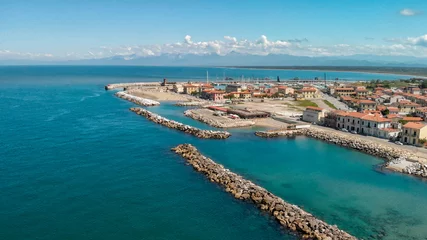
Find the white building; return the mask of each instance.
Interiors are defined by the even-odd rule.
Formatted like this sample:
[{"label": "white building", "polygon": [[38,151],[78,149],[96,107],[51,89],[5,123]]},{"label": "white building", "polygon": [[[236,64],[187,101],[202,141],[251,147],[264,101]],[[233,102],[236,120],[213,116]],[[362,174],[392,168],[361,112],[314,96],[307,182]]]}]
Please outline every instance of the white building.
[{"label": "white building", "polygon": [[313,123],[320,124],[324,122],[324,119],[326,111],[325,109],[317,107],[307,107],[305,111],[304,109],[303,116],[302,120],[308,122]]}]

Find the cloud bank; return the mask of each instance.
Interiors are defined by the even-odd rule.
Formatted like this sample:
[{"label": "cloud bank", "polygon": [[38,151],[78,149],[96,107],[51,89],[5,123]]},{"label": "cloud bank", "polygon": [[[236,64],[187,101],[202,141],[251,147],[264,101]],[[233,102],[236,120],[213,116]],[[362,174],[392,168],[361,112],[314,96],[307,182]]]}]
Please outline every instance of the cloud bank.
[{"label": "cloud bank", "polygon": [[231,36],[224,36],[221,40],[202,41],[198,41],[190,35],[185,35],[182,41],[173,43],[145,45],[113,46],[102,46],[90,49],[80,52],[67,52],[65,55],[55,56],[49,53],[33,53],[4,50],[0,50],[0,59],[63,60],[94,59],[116,57],[118,56],[125,59],[132,59],[136,57],[147,57],[165,55],[180,55],[189,54],[200,55],[217,54],[223,56],[230,54],[244,54],[257,55],[280,54],[286,54],[298,56],[345,56],[358,54],[381,55],[404,56],[427,57],[427,34],[419,37],[395,38],[387,38],[383,39],[384,44],[373,44],[365,41],[366,44],[352,45],[344,43],[333,45],[316,45],[307,39],[271,40],[265,34],[254,40],[241,39]]}]

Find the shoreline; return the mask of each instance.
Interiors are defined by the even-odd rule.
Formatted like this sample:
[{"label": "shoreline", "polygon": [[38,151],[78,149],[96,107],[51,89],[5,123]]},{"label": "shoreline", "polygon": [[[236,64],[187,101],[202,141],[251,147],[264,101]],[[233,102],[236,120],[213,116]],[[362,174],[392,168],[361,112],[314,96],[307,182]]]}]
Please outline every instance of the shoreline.
[{"label": "shoreline", "polygon": [[[275,70],[282,71],[280,70],[295,71],[304,71],[331,72],[342,72],[359,73],[374,74],[391,75],[404,76],[408,77],[423,78],[427,79],[427,72],[426,75],[417,75],[398,73],[387,72],[375,71],[370,71],[344,70],[340,70],[324,69],[324,70],[316,68],[299,69],[282,67],[284,68],[275,68],[267,67],[263,68],[251,67],[250,66],[246,67],[240,66],[242,67],[220,67],[218,68],[239,69],[262,70]],[[353,81],[363,81],[361,80],[350,80]],[[395,80],[389,80],[392,81],[397,81]],[[284,79],[284,81],[286,80],[288,79]]]},{"label": "shoreline", "polygon": [[276,196],[267,190],[259,186],[239,175],[225,168],[211,159],[203,155],[193,146],[189,144],[181,144],[171,150],[184,158],[188,164],[192,166],[194,170],[203,174],[211,181],[219,185],[227,192],[231,194],[234,198],[254,204],[260,210],[267,213],[274,218],[282,226],[304,239],[357,239],[344,231],[340,229],[335,225],[331,225],[317,218],[295,205],[291,204]]},{"label": "shoreline", "polygon": [[303,136],[323,141],[330,144],[333,144],[350,149],[362,152],[381,159],[385,162],[381,166],[381,167],[393,172],[397,172],[421,178],[427,178],[427,164],[421,162],[421,159],[427,160],[408,150],[393,148],[384,144],[379,143],[357,137],[349,137],[339,133],[313,128],[307,128],[309,129],[293,130],[261,131],[254,132],[256,136],[264,138],[290,137]]}]

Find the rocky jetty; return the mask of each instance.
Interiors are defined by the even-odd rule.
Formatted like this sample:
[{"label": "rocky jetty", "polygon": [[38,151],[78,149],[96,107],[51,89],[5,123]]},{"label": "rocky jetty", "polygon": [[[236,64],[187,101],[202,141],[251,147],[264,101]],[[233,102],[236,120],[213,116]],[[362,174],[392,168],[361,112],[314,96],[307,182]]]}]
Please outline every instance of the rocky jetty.
[{"label": "rocky jetty", "polygon": [[361,151],[377,157],[379,157],[390,161],[401,157],[406,158],[413,157],[413,154],[411,152],[403,150],[397,148],[393,148],[388,146],[354,136],[348,136],[338,132],[337,133],[330,131],[321,130],[316,128],[304,128],[306,129],[294,130],[275,131],[269,132],[257,132],[256,135],[262,137],[266,137],[270,138],[275,137],[286,137],[298,135],[303,135],[309,137],[315,138],[321,140],[331,143]]},{"label": "rocky jetty", "polygon": [[109,84],[105,86],[105,90],[110,90],[119,88],[123,89],[131,87],[142,87],[157,86],[161,86],[161,83],[159,82],[137,82],[133,83],[125,83]]},{"label": "rocky jetty", "polygon": [[255,135],[261,137],[266,138],[285,137],[291,137],[300,135],[304,135],[304,131],[300,130],[284,130],[280,131],[259,131],[255,132]]},{"label": "rocky jetty", "polygon": [[255,122],[250,120],[236,119],[221,119],[221,121],[218,120],[207,116],[201,113],[197,112],[197,109],[193,110],[194,109],[191,109],[184,112],[184,115],[191,118],[207,124],[214,127],[219,128],[225,128],[244,127],[254,126]]},{"label": "rocky jetty", "polygon": [[425,178],[427,177],[427,165],[425,164],[420,163],[418,162],[414,162],[416,163],[412,163],[409,167],[408,165],[402,172],[412,175]]},{"label": "rocky jetty", "polygon": [[343,240],[356,238],[341,230],[334,225],[330,225],[314,217],[297,206],[287,203],[282,199],[274,195],[263,188],[226,169],[221,165],[216,163],[212,160],[202,155],[196,148],[189,144],[183,144],[171,149],[176,153],[182,156],[197,171],[202,173],[211,181],[220,185],[228,192],[238,199],[250,202],[254,204],[260,209],[268,213],[274,218],[283,226],[301,237],[305,239],[338,239]]},{"label": "rocky jetty", "polygon": [[129,101],[142,106],[153,106],[160,105],[160,103],[156,101],[149,99],[138,97],[127,93],[123,91],[121,91],[114,94],[118,97]]},{"label": "rocky jetty", "polygon": [[203,130],[187,125],[168,119],[156,114],[142,108],[131,108],[129,109],[139,115],[141,115],[154,122],[165,126],[171,128],[176,129],[195,136],[200,138],[211,139],[225,139],[231,136],[230,132],[222,131]]}]

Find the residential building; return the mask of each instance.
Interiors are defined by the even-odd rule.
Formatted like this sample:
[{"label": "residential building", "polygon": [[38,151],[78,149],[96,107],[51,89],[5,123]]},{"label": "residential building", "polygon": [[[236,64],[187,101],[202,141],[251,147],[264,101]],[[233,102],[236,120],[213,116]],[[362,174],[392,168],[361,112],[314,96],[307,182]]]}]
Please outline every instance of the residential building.
[{"label": "residential building", "polygon": [[279,93],[282,93],[286,95],[290,95],[294,94],[294,89],[290,87],[284,86],[279,86],[278,89]]},{"label": "residential building", "polygon": [[366,97],[368,94],[368,90],[364,89],[357,89],[355,90],[356,96],[360,98],[361,97]]},{"label": "residential building", "polygon": [[202,92],[202,97],[206,99],[208,99],[214,101],[223,101],[224,99],[225,93],[224,91],[212,90],[206,90]]},{"label": "residential building", "polygon": [[242,90],[242,86],[239,84],[230,84],[226,86],[225,90],[227,93],[236,92],[241,92]]},{"label": "residential building", "polygon": [[386,118],[383,118],[380,114],[370,115],[371,114],[361,117],[360,133],[365,135],[378,137],[382,138],[386,138],[390,137],[387,135],[383,135],[387,132],[381,132],[380,129],[387,129],[391,128],[391,120]]},{"label": "residential building", "polygon": [[173,91],[177,93],[183,93],[184,91],[183,85],[181,84],[174,84],[173,87]]},{"label": "residential building", "polygon": [[185,94],[191,94],[195,92],[198,92],[198,86],[190,84],[186,84],[184,85],[183,86],[183,90]]},{"label": "residential building", "polygon": [[338,87],[333,90],[333,95],[338,96],[355,96],[356,94],[355,90],[353,89],[355,88],[347,87]]},{"label": "residential building", "polygon": [[376,104],[378,104],[374,101],[370,100],[359,100],[359,105],[358,107],[359,111],[364,112],[362,111],[369,110],[375,110],[376,108]]},{"label": "residential building", "polygon": [[322,108],[316,107],[307,107],[304,111],[302,120],[308,122],[313,123],[322,124],[324,121],[326,110]]},{"label": "residential building", "polygon": [[399,108],[395,107],[387,107],[388,111],[389,109],[389,114],[398,114],[399,112]]},{"label": "residential building", "polygon": [[423,123],[417,122],[410,122],[405,124],[402,128],[402,135],[401,140],[404,144],[415,145],[420,145],[420,139],[427,139],[427,125]]},{"label": "residential building", "polygon": [[420,117],[424,119],[426,119],[427,115],[427,107],[418,107],[420,108],[416,108],[415,112],[416,116]]},{"label": "residential building", "polygon": [[422,122],[423,120],[423,118],[419,117],[403,117],[402,120],[406,122]]},{"label": "residential building", "polygon": [[397,107],[399,108],[399,112],[402,113],[411,113],[415,112],[415,109],[421,106],[418,104],[407,101],[401,101],[397,103]]},{"label": "residential building", "polygon": [[296,92],[300,94],[301,94],[302,98],[305,99],[310,99],[317,98],[319,97],[318,92],[319,91],[315,88],[309,87],[311,88],[304,88]]},{"label": "residential building", "polygon": [[251,97],[251,93],[248,91],[244,91],[246,92],[240,92],[239,94],[239,98],[246,99],[252,98]]}]

